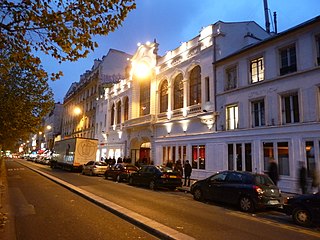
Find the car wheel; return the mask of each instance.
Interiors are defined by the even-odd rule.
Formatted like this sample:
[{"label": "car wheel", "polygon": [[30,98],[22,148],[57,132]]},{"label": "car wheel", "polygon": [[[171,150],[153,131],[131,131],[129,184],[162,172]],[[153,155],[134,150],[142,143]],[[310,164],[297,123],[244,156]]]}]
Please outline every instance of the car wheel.
[{"label": "car wheel", "polygon": [[203,201],[203,193],[201,189],[200,188],[196,188],[193,193],[193,198],[197,201]]},{"label": "car wheel", "polygon": [[302,226],[306,227],[311,225],[311,217],[310,213],[306,210],[302,208],[297,208],[293,210],[292,217],[294,222],[299,225]]},{"label": "car wheel", "polygon": [[240,198],[239,204],[241,211],[246,212],[253,212],[254,210],[254,204],[252,200],[248,197],[246,196],[244,196]]},{"label": "car wheel", "polygon": [[121,182],[121,176],[119,175],[117,175],[116,180],[117,182]]},{"label": "car wheel", "polygon": [[151,181],[149,184],[149,188],[152,190],[156,190],[156,186],[155,181]]},{"label": "car wheel", "polygon": [[129,185],[134,185],[133,180],[133,178],[131,176],[128,181],[129,183]]}]

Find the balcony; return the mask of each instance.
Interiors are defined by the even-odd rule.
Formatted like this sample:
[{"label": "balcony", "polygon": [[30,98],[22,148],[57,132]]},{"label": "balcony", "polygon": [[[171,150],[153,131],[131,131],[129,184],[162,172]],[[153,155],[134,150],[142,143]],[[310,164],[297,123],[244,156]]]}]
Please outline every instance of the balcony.
[{"label": "balcony", "polygon": [[133,127],[144,126],[154,123],[155,119],[155,116],[153,115],[145,115],[140,117],[128,120],[123,124],[124,127],[129,128]]}]

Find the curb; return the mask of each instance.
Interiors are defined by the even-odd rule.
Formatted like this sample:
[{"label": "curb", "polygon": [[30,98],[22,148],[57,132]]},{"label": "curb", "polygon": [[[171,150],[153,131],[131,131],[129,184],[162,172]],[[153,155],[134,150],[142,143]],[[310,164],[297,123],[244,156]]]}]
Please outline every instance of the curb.
[{"label": "curb", "polygon": [[24,166],[58,184],[79,195],[117,216],[122,218],[131,223],[137,226],[147,232],[161,239],[175,239],[194,240],[194,238],[188,235],[182,233],[174,229],[164,225],[156,221],[139,214],[116,204],[92,193],[75,186],[58,178],[26,165],[20,162],[17,162]]}]

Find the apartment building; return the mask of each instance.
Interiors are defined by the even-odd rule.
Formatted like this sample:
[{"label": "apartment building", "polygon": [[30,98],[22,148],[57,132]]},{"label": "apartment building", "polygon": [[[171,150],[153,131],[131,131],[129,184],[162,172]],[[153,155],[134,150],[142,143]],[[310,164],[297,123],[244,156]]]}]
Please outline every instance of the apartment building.
[{"label": "apartment building", "polygon": [[299,161],[305,162],[310,176],[315,168],[319,170],[320,158],[320,73],[319,63],[320,26],[318,17],[279,34],[269,34],[254,22],[226,23],[220,21],[201,30],[199,35],[163,56],[157,54],[158,42],[142,44],[131,59],[131,65],[129,77],[106,89],[105,97],[107,108],[105,139],[106,139],[106,157],[130,157],[132,162],[162,164],[179,160],[190,160],[193,168],[192,177],[196,179],[202,179],[219,170],[230,169],[263,172],[267,171],[269,158],[275,158],[279,166],[280,178],[279,186],[285,191],[297,192],[297,171]]},{"label": "apartment building", "polygon": [[212,151],[208,153],[212,161],[218,162],[224,160],[219,168],[249,171],[266,172],[268,169],[269,159],[273,158],[277,161],[280,175],[279,187],[285,191],[298,192],[298,174],[299,162],[304,162],[310,178],[315,170],[320,172],[320,64],[319,60],[320,38],[320,16],[295,27],[233,54],[214,63],[213,66],[216,72],[216,104],[219,115],[215,126],[217,133],[209,144]]},{"label": "apartment building", "polygon": [[100,106],[98,101],[103,94],[103,87],[107,84],[112,84],[125,77],[125,70],[127,63],[127,59],[132,56],[119,50],[110,49],[107,55],[100,59],[95,60],[92,68],[80,76],[80,81],[72,84],[64,98],[63,106],[64,106],[62,134],[62,139],[73,137],[98,138],[102,141],[102,135],[97,133],[103,130],[101,126],[105,118],[106,112],[96,111],[97,103],[100,108]]}]

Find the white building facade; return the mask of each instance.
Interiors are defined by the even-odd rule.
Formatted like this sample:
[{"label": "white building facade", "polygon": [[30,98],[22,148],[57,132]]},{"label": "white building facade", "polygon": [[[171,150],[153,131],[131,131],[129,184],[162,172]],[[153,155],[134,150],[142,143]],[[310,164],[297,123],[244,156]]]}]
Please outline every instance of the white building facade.
[{"label": "white building facade", "polygon": [[[285,192],[298,192],[297,179],[298,162],[304,161],[310,177],[315,169],[320,172],[320,18],[318,17],[279,34],[270,35],[254,22],[225,23],[220,21],[201,30],[199,35],[162,56],[158,56],[158,42],[148,43],[139,46],[131,61],[125,77],[111,85],[106,85],[104,95],[100,94],[97,100],[95,135],[99,140],[98,158],[129,158],[133,164],[153,164],[160,165],[172,162],[189,160],[193,166],[192,179],[202,179],[217,171],[226,169],[259,172],[267,172],[269,159],[273,158],[277,161],[280,175],[279,187]],[[112,73],[112,69],[107,69],[104,73]]]}]

